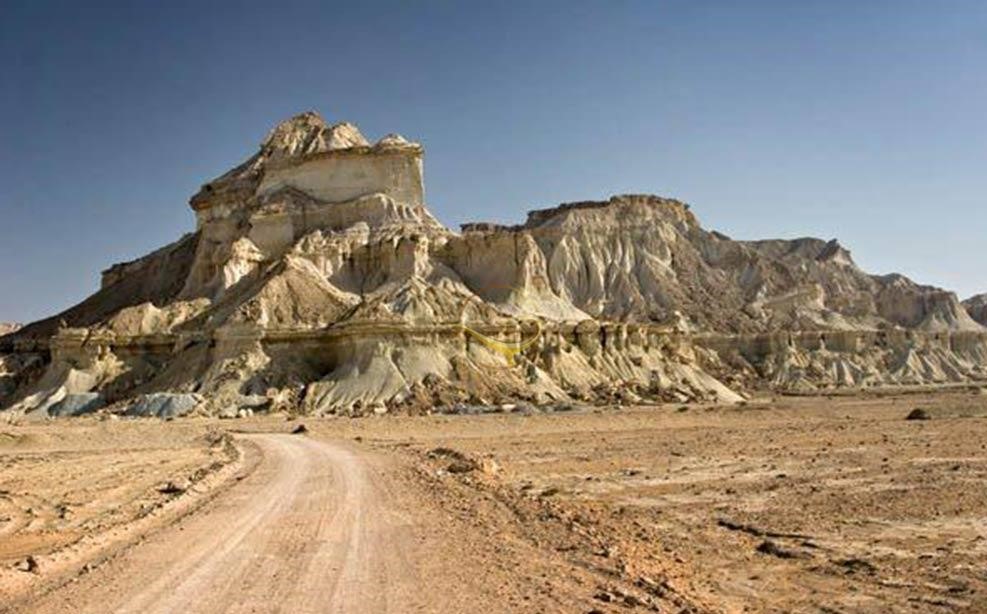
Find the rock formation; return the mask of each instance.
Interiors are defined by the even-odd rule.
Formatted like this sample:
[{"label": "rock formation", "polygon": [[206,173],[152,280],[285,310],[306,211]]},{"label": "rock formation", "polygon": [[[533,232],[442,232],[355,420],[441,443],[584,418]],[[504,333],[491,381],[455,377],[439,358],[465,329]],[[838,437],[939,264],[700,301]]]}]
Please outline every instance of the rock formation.
[{"label": "rock formation", "polygon": [[0,337],[14,332],[20,328],[20,324],[5,322],[0,322]]},{"label": "rock formation", "polygon": [[392,134],[372,144],[351,123],[329,124],[307,112],[277,125],[251,158],[206,185],[189,201],[197,219],[196,231],[140,259],[104,271],[101,289],[76,307],[0,338],[0,403],[18,412],[66,414],[82,406],[159,407],[161,393],[183,394],[183,410],[235,415],[246,408],[283,408],[311,413],[413,411],[524,400],[531,403],[632,402],[651,399],[735,402],[755,386],[802,390],[833,387],[968,381],[987,377],[987,338],[982,309],[961,304],[954,294],[894,275],[879,277],[862,272],[839,242],[810,239],[741,242],[702,228],[687,204],[657,196],[627,195],[531,212],[523,225],[466,224],[459,234],[441,225],[425,208],[421,145]]},{"label": "rock formation", "polygon": [[970,317],[982,325],[987,326],[987,293],[978,295],[972,297],[963,302],[963,305]]}]

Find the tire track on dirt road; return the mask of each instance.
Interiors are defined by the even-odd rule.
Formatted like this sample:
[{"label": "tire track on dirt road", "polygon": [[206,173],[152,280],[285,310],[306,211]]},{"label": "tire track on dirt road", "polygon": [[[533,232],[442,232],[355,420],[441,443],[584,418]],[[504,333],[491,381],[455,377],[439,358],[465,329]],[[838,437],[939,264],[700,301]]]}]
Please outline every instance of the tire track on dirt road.
[{"label": "tire track on dirt road", "polygon": [[351,447],[288,434],[257,434],[243,437],[255,444],[264,457],[255,471],[198,513],[160,531],[89,574],[25,607],[22,611],[40,613],[72,611],[77,612],[205,613],[210,612],[406,612],[423,610],[421,584],[410,554],[417,546],[410,518],[395,505],[386,477],[370,460]]}]

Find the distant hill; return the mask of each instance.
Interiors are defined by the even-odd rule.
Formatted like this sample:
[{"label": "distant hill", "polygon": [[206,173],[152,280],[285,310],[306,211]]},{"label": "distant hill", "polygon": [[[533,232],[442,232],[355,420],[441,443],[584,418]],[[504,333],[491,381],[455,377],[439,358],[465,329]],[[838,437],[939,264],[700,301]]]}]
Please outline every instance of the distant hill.
[{"label": "distant hill", "polygon": [[21,328],[21,325],[16,323],[0,322],[0,337],[5,335],[16,331]]},{"label": "distant hill", "polygon": [[983,325],[987,325],[987,293],[983,293],[972,297],[963,302],[963,306],[971,317],[976,321]]}]

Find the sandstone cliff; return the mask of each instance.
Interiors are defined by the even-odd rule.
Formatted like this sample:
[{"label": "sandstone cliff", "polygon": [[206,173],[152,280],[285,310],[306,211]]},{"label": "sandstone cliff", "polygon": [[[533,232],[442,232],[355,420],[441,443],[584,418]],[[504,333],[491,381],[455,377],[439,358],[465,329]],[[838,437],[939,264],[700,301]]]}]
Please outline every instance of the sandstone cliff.
[{"label": "sandstone cliff", "polygon": [[861,271],[841,244],[817,239],[738,241],[704,229],[686,203],[654,196],[627,195],[531,212],[523,225],[467,224],[459,234],[441,225],[425,208],[421,145],[392,134],[372,144],[351,123],[328,124],[312,112],[277,125],[252,157],[203,187],[190,201],[198,223],[195,232],[145,257],[105,271],[101,289],[80,305],[0,339],[3,384],[0,401],[20,412],[53,412],[75,394],[98,395],[101,403],[125,404],[138,395],[166,391],[203,394],[201,411],[234,412],[247,403],[312,412],[419,411],[439,407],[524,400],[536,403],[656,399],[738,401],[749,388],[766,385],[786,389],[964,381],[987,377],[987,336],[981,311],[948,292],[916,284],[901,276],[873,276]]}]

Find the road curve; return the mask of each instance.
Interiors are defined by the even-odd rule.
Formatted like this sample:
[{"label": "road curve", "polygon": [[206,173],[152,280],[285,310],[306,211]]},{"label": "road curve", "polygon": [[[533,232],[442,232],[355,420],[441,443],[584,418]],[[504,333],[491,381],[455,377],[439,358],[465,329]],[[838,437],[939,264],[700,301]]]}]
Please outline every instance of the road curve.
[{"label": "road curve", "polygon": [[263,456],[258,468],[199,512],[159,532],[71,584],[22,609],[27,612],[102,612],[165,613],[274,612],[306,613],[313,612],[377,613],[422,611],[421,586],[413,563],[416,544],[409,517],[397,508],[385,474],[345,444],[333,444],[298,435],[260,434],[245,436]]}]

